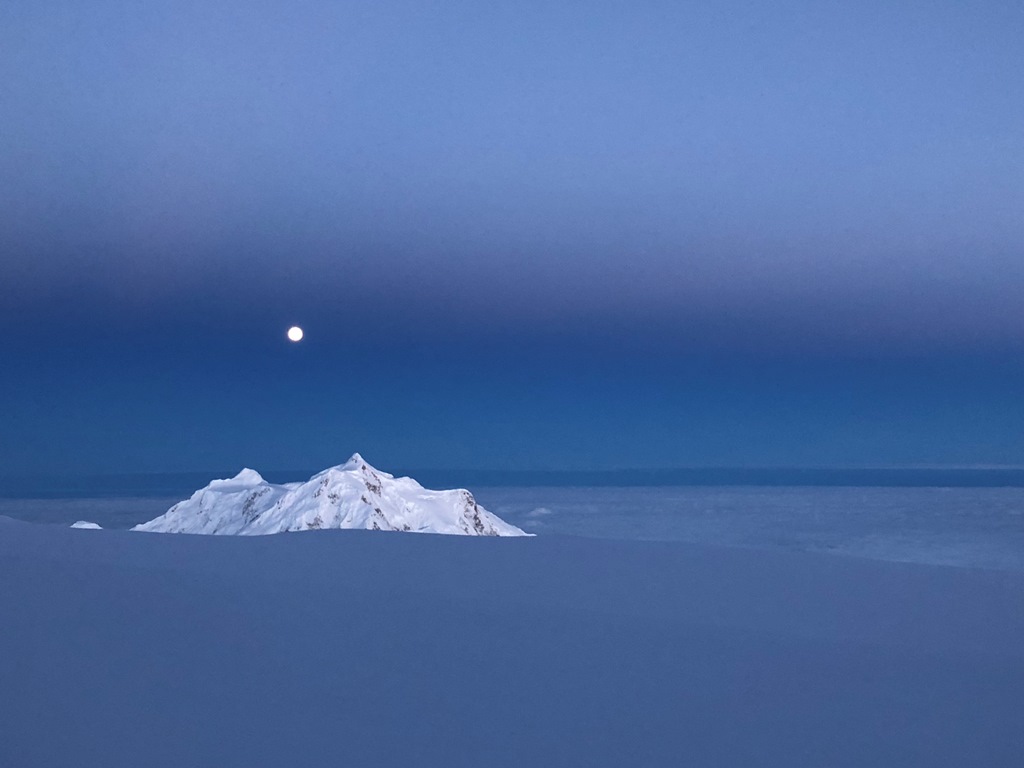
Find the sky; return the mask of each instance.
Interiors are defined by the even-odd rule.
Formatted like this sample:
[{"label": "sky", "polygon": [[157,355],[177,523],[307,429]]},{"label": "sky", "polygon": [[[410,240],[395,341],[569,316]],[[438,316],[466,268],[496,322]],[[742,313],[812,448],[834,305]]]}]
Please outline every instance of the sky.
[{"label": "sky", "polygon": [[[531,2],[124,1],[11,1],[0,12],[0,473],[189,471],[213,468],[322,468],[359,451],[381,468],[617,469],[689,466],[1022,465],[1024,453],[1024,8],[1013,2]],[[284,339],[292,323],[307,330],[300,345]]]}]

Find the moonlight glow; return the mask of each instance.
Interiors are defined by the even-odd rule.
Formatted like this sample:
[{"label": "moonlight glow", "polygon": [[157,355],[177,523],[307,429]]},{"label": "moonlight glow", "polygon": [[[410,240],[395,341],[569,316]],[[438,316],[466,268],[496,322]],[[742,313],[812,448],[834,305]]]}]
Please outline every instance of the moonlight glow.
[{"label": "moonlight glow", "polygon": [[297,326],[292,326],[287,332],[287,336],[290,341],[294,342],[298,342],[302,340],[304,335],[303,330]]}]

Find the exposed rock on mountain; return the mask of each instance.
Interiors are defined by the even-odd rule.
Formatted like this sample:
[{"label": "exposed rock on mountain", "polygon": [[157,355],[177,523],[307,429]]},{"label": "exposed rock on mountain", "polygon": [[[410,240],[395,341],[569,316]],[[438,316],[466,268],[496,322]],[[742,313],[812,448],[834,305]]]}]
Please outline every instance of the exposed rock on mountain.
[{"label": "exposed rock on mountain", "polygon": [[255,535],[318,529],[367,529],[464,535],[521,536],[528,535],[479,506],[468,490],[427,490],[411,478],[394,476],[371,467],[359,454],[354,454],[346,463],[321,471],[305,482],[280,485],[268,483],[255,470],[243,469],[235,478],[214,481],[154,520],[135,526],[135,531],[235,535]]}]

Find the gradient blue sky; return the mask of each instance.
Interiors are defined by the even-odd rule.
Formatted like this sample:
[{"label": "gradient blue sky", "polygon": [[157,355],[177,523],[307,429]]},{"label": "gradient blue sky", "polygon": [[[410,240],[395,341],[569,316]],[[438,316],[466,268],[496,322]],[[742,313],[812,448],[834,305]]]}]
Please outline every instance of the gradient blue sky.
[{"label": "gradient blue sky", "polygon": [[[35,472],[57,465],[79,472],[321,467],[359,450],[381,467],[587,468],[733,464],[1024,464],[1024,9],[1019,3],[867,2],[217,2],[14,2],[0,4],[0,471]],[[282,335],[291,322],[307,328],[307,342],[289,346]]]}]

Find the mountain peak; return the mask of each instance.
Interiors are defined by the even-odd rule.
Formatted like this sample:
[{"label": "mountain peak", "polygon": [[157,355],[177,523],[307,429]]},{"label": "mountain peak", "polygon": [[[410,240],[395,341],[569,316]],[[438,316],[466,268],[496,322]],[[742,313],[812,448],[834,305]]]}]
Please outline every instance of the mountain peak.
[{"label": "mountain peak", "polygon": [[161,532],[249,535],[320,529],[352,528],[465,535],[520,536],[528,535],[479,506],[467,490],[428,490],[409,478],[396,478],[371,466],[357,452],[344,464],[326,469],[304,482],[279,485],[266,482],[256,470],[246,469],[230,480],[215,480],[188,499],[173,506],[164,515],[138,526],[134,530]]},{"label": "mountain peak", "polygon": [[248,468],[244,468],[232,478],[228,479],[220,479],[211,481],[208,488],[245,487],[261,485],[265,483],[265,481],[258,471]]},{"label": "mountain peak", "polygon": [[342,469],[348,470],[359,469],[374,469],[361,455],[361,454],[357,452],[352,454],[352,455],[344,464],[340,465]]}]

